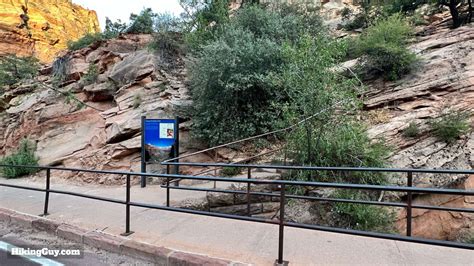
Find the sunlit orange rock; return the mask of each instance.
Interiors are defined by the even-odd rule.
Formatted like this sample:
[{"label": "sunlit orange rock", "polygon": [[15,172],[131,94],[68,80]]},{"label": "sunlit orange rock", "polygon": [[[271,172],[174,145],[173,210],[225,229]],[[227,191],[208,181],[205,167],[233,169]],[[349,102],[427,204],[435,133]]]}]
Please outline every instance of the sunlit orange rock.
[{"label": "sunlit orange rock", "polygon": [[67,47],[67,42],[71,40],[76,40],[85,34],[99,32],[100,28],[96,12],[86,9],[67,0],[0,0],[0,55],[11,54],[16,54],[21,56],[30,55],[34,55],[43,62],[49,62],[61,51]]}]

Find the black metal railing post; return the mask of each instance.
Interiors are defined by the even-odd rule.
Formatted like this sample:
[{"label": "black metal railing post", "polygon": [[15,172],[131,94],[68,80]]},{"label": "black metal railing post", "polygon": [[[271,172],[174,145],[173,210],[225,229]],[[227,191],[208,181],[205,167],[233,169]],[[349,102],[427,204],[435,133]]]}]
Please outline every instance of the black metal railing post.
[{"label": "black metal railing post", "polygon": [[[407,207],[406,211],[407,215],[406,220],[407,220],[406,229],[406,235],[408,236],[412,236],[412,192],[408,191],[410,192],[407,192]],[[408,187],[412,187],[413,185],[413,176],[412,172],[408,172],[407,175],[407,185]]]},{"label": "black metal railing post", "polygon": [[284,265],[283,257],[284,239],[284,230],[285,202],[285,184],[281,184],[280,203],[280,207],[279,228],[279,237],[278,254],[277,265]]},{"label": "black metal railing post", "polygon": [[44,210],[42,215],[40,216],[45,216],[49,215],[48,211],[49,205],[50,185],[50,181],[51,171],[48,167],[48,169],[46,169],[46,188],[44,206]]},{"label": "black metal railing post", "polygon": [[133,231],[130,230],[130,204],[131,198],[130,200],[131,181],[131,177],[128,173],[128,175],[126,175],[126,218],[125,233],[121,234],[124,236],[127,236],[133,234]]},{"label": "black metal railing post", "polygon": [[[167,177],[166,186],[166,206],[169,207],[170,205],[170,179],[171,178]],[[169,175],[170,173],[170,165],[167,165],[167,167],[166,174]]]},{"label": "black metal railing post", "polygon": [[[250,193],[251,187],[250,181],[248,184],[247,182],[247,192],[246,196],[247,198],[247,216],[251,217],[251,197]],[[251,169],[249,166],[248,171],[247,178],[250,179],[251,179]]]}]

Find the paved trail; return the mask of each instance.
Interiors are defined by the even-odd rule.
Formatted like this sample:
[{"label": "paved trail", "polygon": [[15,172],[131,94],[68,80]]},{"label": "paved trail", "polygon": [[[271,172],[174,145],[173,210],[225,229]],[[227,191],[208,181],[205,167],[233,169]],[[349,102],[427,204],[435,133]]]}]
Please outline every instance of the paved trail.
[{"label": "paved trail", "polygon": [[[245,262],[250,262],[260,265],[272,265],[277,255],[278,239],[278,228],[273,225],[231,220],[132,207],[131,222],[132,231],[136,231],[129,238],[175,249]],[[337,264],[364,265],[416,264],[421,265],[474,265],[474,252],[472,251],[353,236],[290,228],[286,228],[284,257],[293,265],[333,265]],[[64,195],[51,194],[48,218],[91,229],[98,229],[109,233],[118,234],[124,231],[125,207],[117,204],[101,202]],[[36,215],[42,212],[45,193],[0,187],[0,206],[18,211]],[[125,196],[125,187],[103,187],[80,185],[60,184],[54,179],[50,188],[59,189],[124,200]],[[165,190],[155,185],[144,189],[134,186],[131,193],[132,201],[159,204],[165,204]],[[181,200],[198,196],[204,196],[203,192],[172,191],[172,200]],[[44,183],[27,179],[13,180],[0,179],[0,182],[38,187],[43,187]]]}]

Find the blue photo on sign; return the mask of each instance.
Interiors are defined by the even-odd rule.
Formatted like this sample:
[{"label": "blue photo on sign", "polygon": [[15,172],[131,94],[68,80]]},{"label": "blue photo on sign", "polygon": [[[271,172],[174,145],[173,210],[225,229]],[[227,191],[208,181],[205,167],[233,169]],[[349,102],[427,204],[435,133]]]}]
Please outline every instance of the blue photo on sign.
[{"label": "blue photo on sign", "polygon": [[176,141],[176,121],[172,119],[146,119],[144,122],[144,139],[145,149],[149,155],[147,157],[154,161],[158,161],[164,159],[171,150]]}]

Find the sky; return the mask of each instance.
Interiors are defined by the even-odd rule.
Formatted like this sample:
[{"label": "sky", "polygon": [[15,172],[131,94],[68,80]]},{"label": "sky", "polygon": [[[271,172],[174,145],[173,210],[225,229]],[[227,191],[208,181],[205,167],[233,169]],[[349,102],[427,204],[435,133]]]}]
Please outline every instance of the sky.
[{"label": "sky", "polygon": [[148,7],[152,8],[155,13],[169,13],[179,15],[182,11],[178,0],[73,0],[73,3],[78,4],[86,8],[97,11],[101,28],[105,28],[105,18],[108,17],[113,21],[120,19],[124,22],[128,22],[131,13],[138,14],[143,8]]}]

